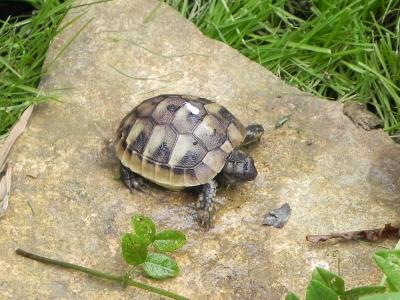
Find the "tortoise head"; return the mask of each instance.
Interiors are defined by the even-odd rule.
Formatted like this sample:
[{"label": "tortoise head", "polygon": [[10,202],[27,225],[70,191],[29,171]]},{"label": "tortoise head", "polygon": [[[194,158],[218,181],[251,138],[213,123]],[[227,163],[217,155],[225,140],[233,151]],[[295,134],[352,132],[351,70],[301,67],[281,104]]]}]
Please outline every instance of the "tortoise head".
[{"label": "tortoise head", "polygon": [[249,155],[238,149],[234,149],[228,157],[224,166],[217,178],[218,182],[226,185],[230,185],[235,183],[240,182],[250,181],[255,179],[257,175],[257,171],[254,162],[253,158]]}]

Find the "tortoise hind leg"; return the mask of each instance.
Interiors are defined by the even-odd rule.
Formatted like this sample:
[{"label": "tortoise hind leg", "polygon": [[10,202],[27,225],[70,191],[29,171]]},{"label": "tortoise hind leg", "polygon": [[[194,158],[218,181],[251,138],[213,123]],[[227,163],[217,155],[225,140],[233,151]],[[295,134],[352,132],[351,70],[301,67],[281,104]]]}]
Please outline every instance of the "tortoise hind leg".
[{"label": "tortoise hind leg", "polygon": [[212,222],[213,215],[215,212],[215,199],[216,195],[217,183],[214,179],[208,183],[204,184],[201,191],[199,195],[197,206],[197,214],[198,220],[201,226],[207,228],[207,229],[211,226]]},{"label": "tortoise hind leg", "polygon": [[246,127],[246,135],[242,145],[246,146],[260,141],[260,139],[264,132],[264,129],[262,125],[258,124],[253,124]]},{"label": "tortoise hind leg", "polygon": [[128,168],[121,164],[120,165],[120,176],[125,185],[127,186],[131,193],[135,190],[138,190],[142,192],[145,192],[145,187],[146,189],[147,185],[142,177],[133,172]]}]

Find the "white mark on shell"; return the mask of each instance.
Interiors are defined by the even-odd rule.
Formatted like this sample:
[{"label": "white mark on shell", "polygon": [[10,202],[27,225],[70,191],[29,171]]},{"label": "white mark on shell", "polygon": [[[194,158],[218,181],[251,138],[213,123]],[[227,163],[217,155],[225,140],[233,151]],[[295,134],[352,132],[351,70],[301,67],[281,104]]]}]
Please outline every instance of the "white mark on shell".
[{"label": "white mark on shell", "polygon": [[186,103],[185,105],[190,112],[195,115],[198,115],[200,111],[198,108],[190,104],[191,103]]}]

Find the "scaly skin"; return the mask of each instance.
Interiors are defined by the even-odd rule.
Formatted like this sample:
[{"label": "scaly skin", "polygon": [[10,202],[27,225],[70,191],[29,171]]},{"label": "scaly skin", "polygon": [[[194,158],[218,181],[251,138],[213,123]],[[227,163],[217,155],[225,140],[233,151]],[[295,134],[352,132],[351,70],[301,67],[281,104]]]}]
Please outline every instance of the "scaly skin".
[{"label": "scaly skin", "polygon": [[208,183],[203,185],[200,193],[198,198],[197,209],[197,214],[199,225],[208,229],[211,225],[213,216],[215,212],[215,200],[217,187],[217,183],[214,179]]},{"label": "scaly skin", "polygon": [[246,136],[241,146],[245,146],[259,142],[262,135],[263,135],[264,131],[264,129],[262,125],[258,124],[252,124],[246,127]]},{"label": "scaly skin", "polygon": [[138,191],[144,192],[147,187],[147,185],[145,182],[144,178],[131,171],[130,169],[121,164],[120,165],[120,176],[125,185],[126,185],[132,194],[134,190],[140,190]]}]

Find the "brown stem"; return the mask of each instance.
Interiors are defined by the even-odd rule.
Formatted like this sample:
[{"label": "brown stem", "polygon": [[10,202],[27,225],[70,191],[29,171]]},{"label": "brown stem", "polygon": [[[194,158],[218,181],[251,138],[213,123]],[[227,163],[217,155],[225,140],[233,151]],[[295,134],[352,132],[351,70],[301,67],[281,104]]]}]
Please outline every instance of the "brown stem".
[{"label": "brown stem", "polygon": [[16,249],[16,254],[23,256],[27,258],[41,262],[45,264],[56,265],[67,269],[71,269],[79,271],[99,278],[106,279],[125,286],[133,286],[142,289],[167,297],[174,299],[181,300],[189,300],[189,299],[169,291],[159,288],[155,287],[136,281],[132,280],[125,276],[118,276],[107,273],[105,273],[78,265],[66,262],[45,257],[26,251],[21,248]]}]

